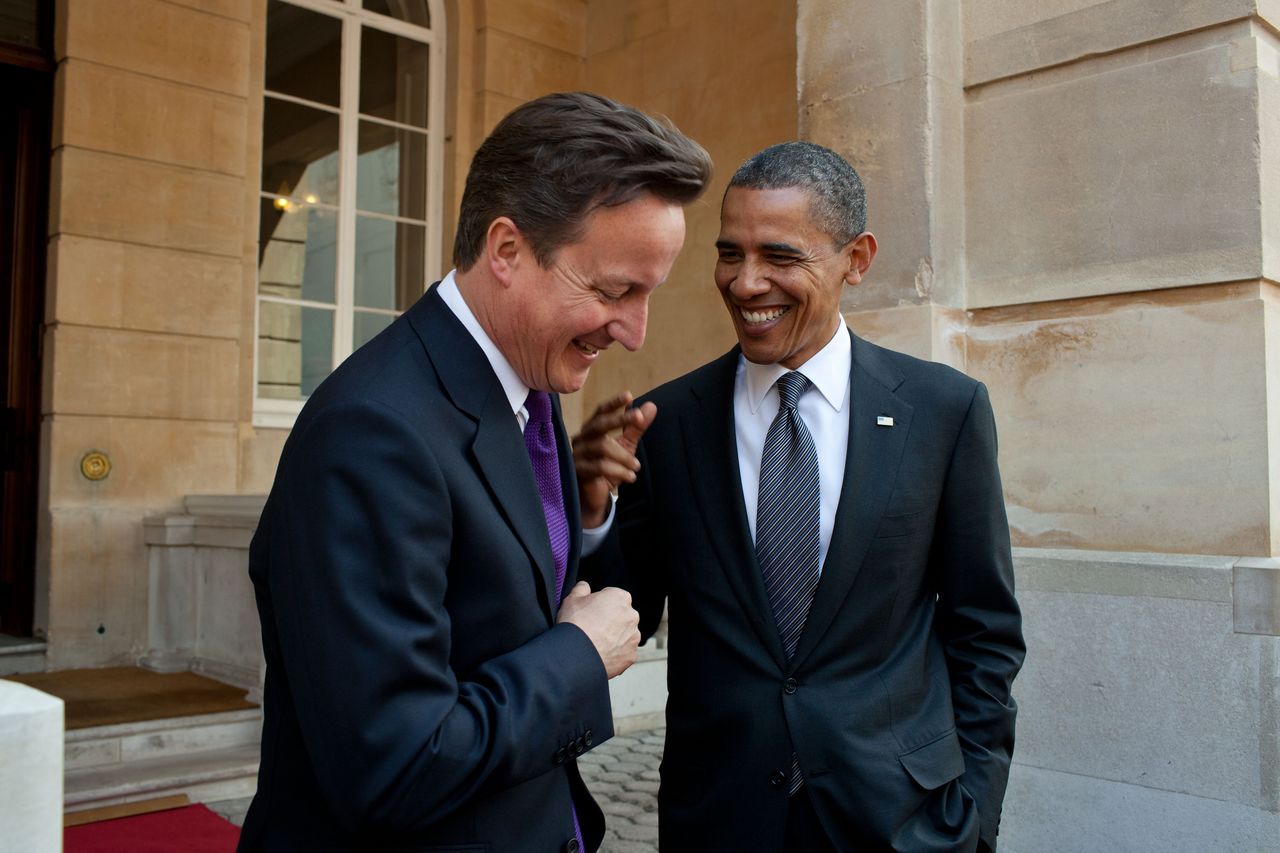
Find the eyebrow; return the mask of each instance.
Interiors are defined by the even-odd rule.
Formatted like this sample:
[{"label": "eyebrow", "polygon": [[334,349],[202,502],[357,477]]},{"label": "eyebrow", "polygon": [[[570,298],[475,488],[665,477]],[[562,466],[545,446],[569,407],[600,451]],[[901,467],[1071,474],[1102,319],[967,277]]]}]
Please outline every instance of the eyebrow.
[{"label": "eyebrow", "polygon": [[[806,253],[798,248],[790,244],[781,242],[762,243],[760,247],[763,251],[767,252],[793,254],[798,256],[802,256]],[[721,239],[715,242],[715,247],[722,250],[726,249],[735,250],[740,248],[737,244],[731,241]]]}]

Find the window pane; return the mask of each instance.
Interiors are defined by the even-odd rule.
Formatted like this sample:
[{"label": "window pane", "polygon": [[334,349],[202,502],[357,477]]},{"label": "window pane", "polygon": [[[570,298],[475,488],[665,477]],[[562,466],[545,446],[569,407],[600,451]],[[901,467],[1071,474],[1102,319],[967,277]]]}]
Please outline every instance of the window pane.
[{"label": "window pane", "polygon": [[428,90],[428,45],[400,37],[367,26],[362,28],[360,91],[360,113],[419,127],[427,128]]},{"label": "window pane", "polygon": [[357,187],[357,207],[363,210],[421,220],[426,218],[427,170],[427,138],[425,134],[362,121],[359,127],[359,145]]},{"label": "window pane", "polygon": [[405,310],[422,295],[425,283],[426,227],[367,217],[357,217],[357,230],[355,282],[355,304],[360,307]]},{"label": "window pane", "polygon": [[353,334],[353,349],[359,348],[370,340],[395,320],[395,316],[391,315],[374,313],[357,310],[354,315]]},{"label": "window pane", "polygon": [[264,101],[264,128],[262,162],[262,191],[291,197],[312,203],[338,204],[339,136],[338,115],[268,97]]},{"label": "window pane", "polygon": [[0,42],[27,47],[41,47],[38,8],[40,0],[0,0]]},{"label": "window pane", "polygon": [[258,396],[262,398],[298,400],[309,396],[332,369],[333,353],[333,310],[321,309],[262,301],[260,305],[258,361]]},{"label": "window pane", "polygon": [[339,103],[339,89],[341,54],[341,24],[339,19],[275,0],[270,0],[268,7],[265,82],[266,89],[337,107]]},{"label": "window pane", "polygon": [[364,9],[426,27],[430,27],[430,20],[427,0],[364,0],[363,5]]},{"label": "window pane", "polygon": [[335,299],[337,224],[336,212],[330,210],[291,203],[282,199],[263,199],[261,210],[259,277],[259,293],[318,302],[334,303]]}]

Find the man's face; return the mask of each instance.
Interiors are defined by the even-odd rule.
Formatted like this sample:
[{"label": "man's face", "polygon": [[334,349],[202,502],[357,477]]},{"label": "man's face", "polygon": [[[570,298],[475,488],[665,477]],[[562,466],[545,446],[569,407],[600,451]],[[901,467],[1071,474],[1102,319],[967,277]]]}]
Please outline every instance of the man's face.
[{"label": "man's face", "polygon": [[801,188],[755,189],[736,187],[727,191],[722,207],[715,280],[730,313],[745,358],[760,364],[778,363],[790,369],[799,367],[828,343],[837,329],[841,293],[845,284],[857,285],[875,253],[874,237],[865,232],[841,248],[810,216],[811,195]]},{"label": "man's face", "polygon": [[641,347],[645,337],[649,296],[666,278],[684,241],[685,227],[682,207],[646,193],[622,205],[598,208],[587,216],[581,239],[558,249],[545,269],[537,264],[530,247],[523,241],[512,262],[506,317],[511,322],[500,346],[520,378],[533,389],[568,393],[579,390],[600,353],[615,341],[633,352]]}]

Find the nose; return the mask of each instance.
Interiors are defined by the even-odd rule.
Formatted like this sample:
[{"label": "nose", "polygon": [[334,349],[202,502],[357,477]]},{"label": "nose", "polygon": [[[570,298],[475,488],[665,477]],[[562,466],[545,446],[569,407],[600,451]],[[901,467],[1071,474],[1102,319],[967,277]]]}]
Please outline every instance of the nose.
[{"label": "nose", "polygon": [[645,339],[647,320],[648,297],[625,301],[619,304],[617,313],[606,327],[611,338],[617,341],[630,351],[634,352],[641,348]]},{"label": "nose", "polygon": [[747,301],[754,297],[767,293],[772,288],[765,271],[764,266],[747,257],[739,266],[737,272],[729,286],[730,293],[736,298],[742,301]]}]

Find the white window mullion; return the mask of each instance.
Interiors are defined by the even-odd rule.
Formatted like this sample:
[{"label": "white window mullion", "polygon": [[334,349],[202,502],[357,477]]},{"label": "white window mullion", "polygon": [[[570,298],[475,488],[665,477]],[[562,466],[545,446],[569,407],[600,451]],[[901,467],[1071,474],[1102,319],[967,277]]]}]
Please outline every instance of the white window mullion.
[{"label": "white window mullion", "polygon": [[351,353],[354,321],[354,271],[356,223],[356,182],[358,166],[358,113],[360,90],[360,21],[351,17],[344,17],[343,22],[340,92],[341,111],[339,121],[340,157],[339,181],[340,191],[336,254],[337,273],[333,355],[335,368]]},{"label": "white window mullion", "polygon": [[[445,131],[445,88],[441,83],[445,78],[445,39],[441,38],[432,42],[429,48],[428,170],[427,218],[428,228],[426,268],[428,280],[423,282],[424,291],[434,278],[442,276],[445,271],[441,248],[443,221],[443,139]],[[438,0],[430,0],[428,6],[433,28],[443,19],[443,3]]]}]

